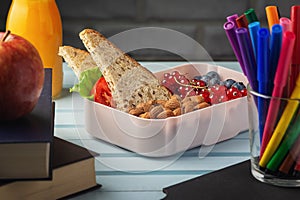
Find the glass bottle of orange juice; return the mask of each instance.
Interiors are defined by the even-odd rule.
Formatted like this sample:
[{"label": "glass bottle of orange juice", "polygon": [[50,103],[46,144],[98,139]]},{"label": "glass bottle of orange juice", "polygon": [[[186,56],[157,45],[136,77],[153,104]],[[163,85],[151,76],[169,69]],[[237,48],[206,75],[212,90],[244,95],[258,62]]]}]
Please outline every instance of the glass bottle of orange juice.
[{"label": "glass bottle of orange juice", "polygon": [[52,94],[53,98],[57,98],[60,94],[62,89],[63,76],[62,67],[62,58],[58,54],[58,49],[62,44],[62,24],[60,14],[57,6],[55,0],[13,0],[7,17],[6,29],[11,31],[13,33],[21,36],[25,38],[31,42],[35,46],[39,52],[43,62],[45,68],[52,68]]}]

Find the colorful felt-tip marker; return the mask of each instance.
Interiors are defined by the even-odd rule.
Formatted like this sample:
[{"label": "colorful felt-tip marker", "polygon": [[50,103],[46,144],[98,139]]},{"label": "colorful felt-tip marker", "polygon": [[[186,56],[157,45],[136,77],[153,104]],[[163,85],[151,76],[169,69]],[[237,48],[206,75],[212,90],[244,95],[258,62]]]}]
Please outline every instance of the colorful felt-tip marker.
[{"label": "colorful felt-tip marker", "polygon": [[[290,120],[288,121],[282,121],[287,118],[285,116],[291,114],[289,112],[294,110],[294,107],[290,108],[287,111],[285,108],[285,115],[283,113],[276,128],[273,134],[273,130],[275,126],[276,121],[280,106],[280,100],[276,98],[272,98],[270,102],[270,106],[269,107],[264,129],[262,141],[261,146],[260,156],[261,158],[259,164],[261,167],[265,167],[267,163],[273,154],[281,140],[282,134],[284,134]],[[286,84],[287,83],[288,71],[292,55],[294,45],[295,41],[295,37],[294,33],[288,31],[283,34],[283,38],[281,51],[276,72],[274,80],[274,86],[272,94],[272,97],[282,97],[283,91]],[[293,97],[297,95],[300,96],[300,94],[294,94],[293,92],[294,96]],[[299,87],[300,85],[300,79],[299,81]],[[280,125],[284,123],[286,125]]]},{"label": "colorful felt-tip marker", "polygon": [[288,31],[292,31],[292,22],[289,18],[285,17],[281,17],[279,20],[279,22],[282,27],[282,31],[284,32]]},{"label": "colorful felt-tip marker", "polygon": [[257,55],[257,35],[258,31],[260,28],[260,22],[258,21],[257,21],[250,23],[248,26],[248,28],[251,40],[254,53],[255,59]]},{"label": "colorful felt-tip marker", "polygon": [[240,15],[236,20],[237,26],[239,28],[247,28],[248,30],[248,21],[245,14]]},{"label": "colorful felt-tip marker", "polygon": [[269,70],[270,72],[269,65],[269,40],[270,34],[268,29],[264,28],[260,28],[258,32],[257,33],[257,42],[258,46],[257,47],[258,51],[257,60],[257,76],[259,83],[260,87],[259,87],[261,90],[259,92],[265,95],[270,95],[269,93],[268,86],[268,82],[270,82],[269,75]]},{"label": "colorful felt-tip marker", "polygon": [[232,21],[227,21],[229,22],[225,22],[223,26],[224,29],[227,37],[229,41],[235,55],[238,61],[239,62],[243,72],[245,76],[247,76],[245,67],[243,62],[241,53],[237,39],[236,32],[236,27],[234,22]]},{"label": "colorful felt-tip marker", "polygon": [[[294,115],[298,108],[299,101],[288,101],[288,102],[284,110],[274,131],[274,132],[269,135],[270,140],[264,140],[269,138],[263,137],[263,142],[266,147],[259,162],[260,167],[265,167],[274,153],[281,141]],[[282,49],[279,60],[274,82],[274,90],[278,90],[279,93],[273,91],[272,96],[275,97],[280,97],[283,91],[283,87],[278,87],[279,84],[282,84],[287,81],[285,76],[285,72],[287,75],[286,69],[281,68],[288,68],[290,64],[293,52],[295,41],[295,34],[289,31],[286,31],[283,36]],[[274,100],[273,98],[270,102],[267,119],[268,120],[269,113],[272,113],[272,118],[272,122],[277,120],[276,119],[278,111],[280,104],[279,100]],[[297,80],[297,84],[290,98],[293,99],[300,99],[300,75]],[[270,106],[276,102],[277,112],[273,113],[271,109],[274,108]],[[265,133],[266,128],[265,126],[263,135]]]},{"label": "colorful felt-tip marker", "polygon": [[237,28],[236,31],[237,38],[242,57],[246,72],[248,81],[250,85],[254,91],[258,91],[257,76],[257,67],[251,43],[249,34],[247,29],[245,28]]},{"label": "colorful felt-tip marker", "polygon": [[[258,89],[259,93],[265,95],[271,95],[269,90],[270,86],[270,79],[269,74],[270,76],[269,53],[269,36],[270,38],[269,30],[266,28],[260,28],[258,32],[257,33],[257,60],[257,71]],[[257,108],[258,106],[259,124],[260,140],[262,140],[264,126],[267,114],[268,103],[264,98],[258,97],[257,101],[258,103]]]},{"label": "colorful felt-tip marker", "polygon": [[248,22],[248,24],[252,23],[253,22],[258,21],[258,19],[254,9],[252,8],[249,9],[244,13]]},{"label": "colorful felt-tip marker", "polygon": [[294,144],[284,159],[279,168],[279,172],[285,175],[289,175],[292,170],[294,164],[297,157],[300,153],[300,137],[298,137],[295,142]]},{"label": "colorful felt-tip marker", "polygon": [[292,60],[291,70],[290,75],[291,73],[289,85],[289,90],[292,91],[295,86],[295,83],[299,73],[300,73],[300,5],[296,6],[292,6],[291,9],[291,14],[292,28],[292,32],[295,34],[296,38],[293,55]]},{"label": "colorful felt-tip marker", "polygon": [[296,141],[300,134],[300,115],[297,115],[295,121],[288,130],[286,135],[279,147],[276,151],[275,153],[270,160],[267,165],[267,169],[274,172],[278,170],[281,164],[293,145]]},{"label": "colorful felt-tip marker", "polygon": [[[281,49],[282,42],[282,38],[283,30],[281,25],[275,24],[272,28],[272,32],[270,40],[270,72],[269,70],[270,76],[270,80],[274,80],[275,75],[277,67]],[[273,82],[270,86],[270,91],[272,91],[273,87]]]},{"label": "colorful felt-tip marker", "polygon": [[293,175],[299,177],[300,175],[300,157],[298,153],[297,156],[296,161],[293,173]]},{"label": "colorful felt-tip marker", "polygon": [[232,14],[234,15],[227,16],[226,19],[228,22],[232,22],[236,25],[234,26],[237,27],[236,20],[238,18],[238,14]]},{"label": "colorful felt-tip marker", "polygon": [[278,10],[277,6],[267,6],[265,9],[267,17],[268,24],[270,32],[271,30],[272,32],[272,28],[274,24],[279,24],[279,19]]}]

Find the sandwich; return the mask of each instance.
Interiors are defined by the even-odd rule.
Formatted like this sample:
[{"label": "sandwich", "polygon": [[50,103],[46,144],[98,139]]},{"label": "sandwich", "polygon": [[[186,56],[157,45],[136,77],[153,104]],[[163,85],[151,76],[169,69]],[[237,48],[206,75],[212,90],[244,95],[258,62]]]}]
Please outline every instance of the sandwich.
[{"label": "sandwich", "polygon": [[[118,48],[100,33],[95,30],[89,29],[84,29],[79,35],[87,51],[68,46],[63,46],[59,48],[59,53],[73,70],[77,77],[84,82],[90,82],[82,90],[80,83],[74,86],[71,90],[72,91],[84,90],[83,95],[88,98],[93,98],[94,93],[92,92],[99,88],[106,93],[103,96],[112,101],[109,105],[119,110],[126,112],[140,104],[154,100],[168,100],[171,98],[171,94],[169,90],[160,84],[160,81],[147,69],[131,57]],[[93,83],[94,85],[89,94],[87,88],[90,88]],[[85,80],[91,78],[88,76],[95,76],[90,80]],[[110,94],[111,98],[107,98]],[[104,90],[103,88],[108,87]]]}]

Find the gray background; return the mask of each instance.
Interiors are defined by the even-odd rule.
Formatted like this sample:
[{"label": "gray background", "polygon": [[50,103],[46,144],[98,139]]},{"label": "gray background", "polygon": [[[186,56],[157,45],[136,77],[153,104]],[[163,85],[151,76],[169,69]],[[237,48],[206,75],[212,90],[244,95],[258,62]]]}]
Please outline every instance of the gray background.
[{"label": "gray background", "polygon": [[[283,0],[279,1],[253,0],[56,0],[58,6],[60,10],[63,24],[64,42],[65,45],[71,45],[80,48],[84,48],[77,34],[84,28],[93,28],[99,31],[107,37],[109,37],[122,31],[139,27],[160,27],[169,28],[185,34],[193,38],[201,44],[215,61],[224,60],[236,60],[222,27],[225,21],[226,16],[236,13],[241,14],[250,8],[254,8],[262,25],[267,27],[264,7],[268,5],[278,5],[281,16],[290,17],[290,6],[300,4],[300,0]],[[145,49],[129,52],[136,60],[181,60],[182,58],[169,52],[153,49]],[[0,27],[1,31],[5,31],[5,20],[11,0],[1,0],[0,11]],[[198,60],[197,55],[193,59]]]}]

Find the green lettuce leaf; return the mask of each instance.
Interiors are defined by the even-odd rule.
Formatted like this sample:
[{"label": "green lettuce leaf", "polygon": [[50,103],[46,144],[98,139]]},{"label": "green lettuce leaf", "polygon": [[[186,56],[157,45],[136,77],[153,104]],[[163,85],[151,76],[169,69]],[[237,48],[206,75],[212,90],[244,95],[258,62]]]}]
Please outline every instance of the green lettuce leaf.
[{"label": "green lettuce leaf", "polygon": [[90,69],[86,70],[80,74],[79,80],[80,81],[76,84],[71,88],[70,87],[70,92],[78,92],[83,98],[87,98],[88,99],[93,100],[94,96],[95,95],[91,95],[90,93],[94,85],[97,81],[102,75],[101,70],[100,72],[99,67],[97,67]]}]

